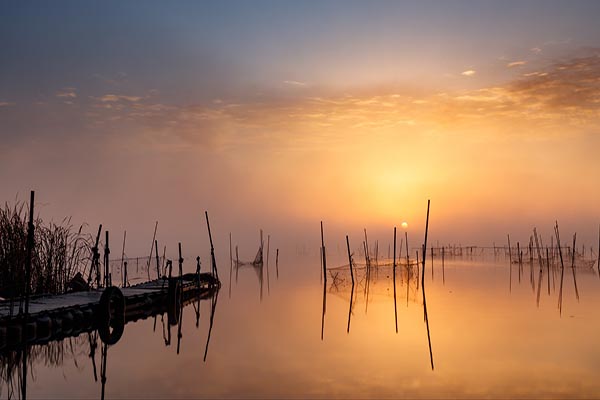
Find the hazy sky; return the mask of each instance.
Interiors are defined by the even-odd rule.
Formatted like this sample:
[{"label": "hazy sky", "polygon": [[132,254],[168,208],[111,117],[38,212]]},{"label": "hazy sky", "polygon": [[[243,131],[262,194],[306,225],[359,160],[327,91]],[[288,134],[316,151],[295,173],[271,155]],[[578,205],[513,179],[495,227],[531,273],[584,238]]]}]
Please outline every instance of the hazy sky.
[{"label": "hazy sky", "polygon": [[26,199],[29,189],[36,189],[42,218],[50,220],[72,215],[75,222],[101,223],[119,234],[127,228],[133,252],[145,247],[157,218],[164,242],[205,240],[203,210],[210,210],[220,240],[230,231],[243,238],[263,227],[278,239],[318,240],[318,221],[324,218],[333,236],[341,241],[345,232],[359,234],[363,226],[382,234],[406,219],[419,236],[428,197],[432,200],[432,236],[442,241],[485,244],[504,240],[507,231],[526,238],[534,225],[549,235],[553,221],[558,218],[567,231],[578,230],[592,245],[600,218],[600,156],[600,1],[549,1],[289,2],[283,1],[195,2],[37,2],[17,1],[0,3],[0,200]]}]

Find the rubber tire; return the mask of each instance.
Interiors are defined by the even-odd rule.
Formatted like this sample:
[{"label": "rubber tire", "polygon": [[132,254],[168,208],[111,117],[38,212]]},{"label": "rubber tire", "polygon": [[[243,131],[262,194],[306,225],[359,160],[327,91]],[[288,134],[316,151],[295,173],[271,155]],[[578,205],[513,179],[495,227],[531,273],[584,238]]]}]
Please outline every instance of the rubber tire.
[{"label": "rubber tire", "polygon": [[[101,296],[98,311],[98,332],[101,339],[106,345],[114,345],[119,341],[124,331],[125,319],[125,300],[124,296],[119,288],[112,286],[105,289]],[[111,304],[114,304],[115,313],[111,312]]]}]

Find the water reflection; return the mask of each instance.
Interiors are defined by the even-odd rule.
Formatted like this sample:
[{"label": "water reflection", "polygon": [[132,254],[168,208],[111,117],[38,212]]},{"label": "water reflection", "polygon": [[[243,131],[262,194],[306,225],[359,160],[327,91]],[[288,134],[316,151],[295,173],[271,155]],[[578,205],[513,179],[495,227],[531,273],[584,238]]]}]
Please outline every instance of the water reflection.
[{"label": "water reflection", "polygon": [[[31,397],[102,397],[155,397],[225,398],[229,397],[314,398],[337,396],[347,398],[382,397],[386,398],[543,397],[598,397],[600,386],[595,379],[600,353],[592,339],[600,326],[596,305],[600,299],[595,271],[580,264],[581,250],[575,254],[576,276],[580,302],[576,298],[571,269],[573,253],[563,246],[564,265],[561,269],[559,249],[538,238],[543,269],[540,265],[534,237],[530,262],[529,245],[513,251],[511,264],[507,246],[487,252],[445,247],[433,248],[435,277],[413,256],[407,264],[404,251],[389,258],[372,256],[368,267],[362,253],[329,250],[327,264],[341,267],[327,269],[327,285],[319,284],[319,251],[291,262],[286,256],[276,290],[259,302],[253,265],[238,266],[242,274],[231,298],[216,295],[190,299],[169,315],[168,309],[136,323],[128,323],[122,338],[115,346],[103,343],[97,329],[60,341],[2,352],[2,398]],[[561,318],[557,308],[561,272],[566,269]],[[527,277],[529,267],[534,271],[535,291]],[[515,268],[526,271],[519,286]],[[512,289],[505,283],[512,265]]]},{"label": "water reflection", "polygon": [[[367,315],[369,301],[375,301],[380,302],[388,298],[390,284],[393,289],[393,297],[395,332],[398,333],[397,286],[397,276],[400,276],[400,285],[406,285],[407,301],[407,307],[410,302],[418,304],[417,294],[421,291],[424,320],[426,327],[431,368],[434,369],[433,355],[424,281],[424,259],[419,265],[415,262],[407,264],[403,263],[396,266],[395,251],[393,260],[382,259],[378,262],[367,257],[365,264],[356,265],[351,254],[349,256],[349,264],[327,269],[331,282],[330,286],[323,284],[323,305],[321,317],[321,340],[323,340],[325,320],[327,293],[333,294],[338,297],[344,297],[348,299],[347,333],[350,333],[351,323],[357,301],[365,304],[365,315]],[[419,269],[422,265],[423,271],[419,274]],[[419,287],[419,279],[423,280]]]},{"label": "water reflection", "polygon": [[[513,291],[512,280],[512,264],[517,264],[518,276],[518,282],[520,286],[522,272],[524,268],[524,264],[528,264],[529,270],[529,284],[535,297],[536,307],[540,307],[543,290],[550,296],[556,292],[556,284],[558,280],[557,306],[559,315],[563,314],[563,309],[565,285],[565,269],[570,269],[573,280],[574,299],[580,302],[580,293],[577,274],[595,274],[594,267],[596,262],[592,250],[586,258],[584,246],[579,252],[577,248],[576,235],[574,233],[571,246],[564,246],[561,241],[560,231],[557,222],[554,227],[554,236],[551,237],[550,246],[545,246],[541,236],[535,227],[530,238],[528,247],[522,248],[517,241],[516,249],[510,248],[510,238],[507,253],[509,264],[509,292]],[[516,250],[515,256],[512,251]],[[556,237],[556,244],[553,242]]]},{"label": "water reflection", "polygon": [[[63,368],[68,361],[72,361],[77,367],[79,358],[84,355],[89,359],[92,369],[92,377],[94,382],[98,383],[98,370],[100,375],[100,398],[104,400],[108,379],[108,356],[110,348],[118,343],[126,326],[137,323],[137,321],[118,316],[107,321],[100,318],[93,323],[94,330],[78,332],[73,336],[51,341],[41,340],[34,344],[20,345],[5,348],[0,353],[0,395],[9,399],[16,398],[27,399],[28,380],[37,376],[35,366],[49,366],[53,368]],[[169,346],[171,342],[171,326],[177,325],[178,338],[177,345],[177,354],[179,354],[183,336],[182,331],[184,308],[193,305],[197,316],[196,328],[199,328],[199,319],[200,301],[209,300],[211,305],[210,320],[208,330],[208,336],[204,349],[204,361],[206,361],[216,310],[219,288],[215,287],[190,298],[184,298],[182,292],[178,298],[176,307],[165,306],[154,308],[146,318],[160,316],[163,327],[162,333],[165,347]],[[98,369],[96,354],[100,347],[100,365]]]}]

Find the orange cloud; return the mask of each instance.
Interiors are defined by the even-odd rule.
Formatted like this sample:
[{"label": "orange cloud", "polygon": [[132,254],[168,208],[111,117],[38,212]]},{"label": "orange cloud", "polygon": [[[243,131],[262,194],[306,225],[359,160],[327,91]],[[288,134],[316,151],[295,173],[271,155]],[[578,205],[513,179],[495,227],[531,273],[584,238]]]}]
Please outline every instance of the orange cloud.
[{"label": "orange cloud", "polygon": [[56,97],[61,98],[69,99],[73,99],[77,97],[76,89],[71,87],[68,87],[56,93]]}]

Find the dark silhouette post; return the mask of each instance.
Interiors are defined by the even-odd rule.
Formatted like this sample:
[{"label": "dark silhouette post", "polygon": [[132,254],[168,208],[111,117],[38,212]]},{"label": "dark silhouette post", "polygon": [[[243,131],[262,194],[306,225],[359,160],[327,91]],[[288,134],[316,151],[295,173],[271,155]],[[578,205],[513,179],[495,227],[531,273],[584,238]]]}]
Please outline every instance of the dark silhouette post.
[{"label": "dark silhouette post", "polygon": [[394,299],[394,303],[395,323],[396,333],[398,333],[397,309],[396,290],[396,227],[394,227],[393,248],[393,281]]},{"label": "dark silhouette post", "polygon": [[109,263],[109,256],[110,252],[109,245],[109,231],[105,231],[105,240],[104,261],[104,286],[109,288],[110,284]]},{"label": "dark silhouette post", "polygon": [[324,284],[326,287],[327,283],[326,264],[326,256],[324,242],[323,224],[322,220],[320,224],[321,230],[321,236],[322,248],[321,246],[322,252],[322,256],[323,274]]},{"label": "dark silhouette post", "polygon": [[424,291],[425,266],[426,262],[426,250],[427,246],[428,230],[429,216],[430,204],[430,200],[428,200],[427,213],[426,222],[425,235],[423,247],[422,252],[422,259],[423,257],[422,264],[422,268],[421,285]]},{"label": "dark silhouette post", "polygon": [[30,206],[27,241],[25,267],[25,302],[24,300],[25,308],[25,316],[27,317],[29,313],[29,300],[31,292],[31,279],[32,259],[32,255],[34,244],[34,204],[35,192],[31,190],[30,197]]},{"label": "dark silhouette post", "polygon": [[279,250],[277,247],[276,252],[276,277],[278,280],[278,260]]},{"label": "dark silhouette post", "polygon": [[231,298],[231,293],[232,273],[233,263],[232,244],[232,237],[230,232],[229,235],[229,244],[230,260],[230,264],[229,283],[229,298]]},{"label": "dark silhouette post", "polygon": [[599,224],[598,247],[598,253],[597,266],[599,278],[600,278],[600,226]]},{"label": "dark silhouette post", "polygon": [[159,257],[157,240],[155,240],[155,254],[157,273],[157,279],[160,279],[160,264]]},{"label": "dark silhouette post", "polygon": [[152,242],[151,241],[150,255],[149,255],[146,267],[147,267],[147,273],[148,281],[150,281],[150,274],[149,272],[150,268],[150,264],[153,250],[155,241],[156,239],[156,235],[157,231],[158,221],[156,221],[155,226]]},{"label": "dark silhouette post", "polygon": [[[96,286],[99,287],[100,285],[99,261],[100,256],[99,249],[99,241],[101,233],[102,225],[100,223],[98,230],[96,238],[94,247],[92,247],[92,261],[88,277],[88,285],[92,285],[91,284],[93,276],[96,282]],[[95,272],[95,276],[93,275]]]},{"label": "dark silhouette post", "polygon": [[205,210],[205,214],[207,225],[207,226],[211,248],[212,271],[217,280],[219,280],[215,256],[214,252],[214,248],[211,231],[210,227],[208,214]]},{"label": "dark silhouette post", "polygon": [[211,311],[209,329],[208,333],[207,338],[203,360],[203,362],[206,362],[209,344],[212,330],[214,321],[214,317],[216,309],[218,298],[219,290],[218,287],[215,293],[211,299]]},{"label": "dark silhouette post", "polygon": [[122,250],[121,262],[121,266],[120,270],[122,275],[123,281],[123,287],[125,287],[126,278],[126,274],[124,270],[124,265],[125,251],[126,231],[124,231],[123,243]]},{"label": "dark silhouette post", "polygon": [[354,277],[352,265],[352,258],[350,250],[349,241],[349,239],[347,235],[346,234],[347,249],[348,253],[349,265],[350,273],[351,275],[352,285],[354,285]]}]

